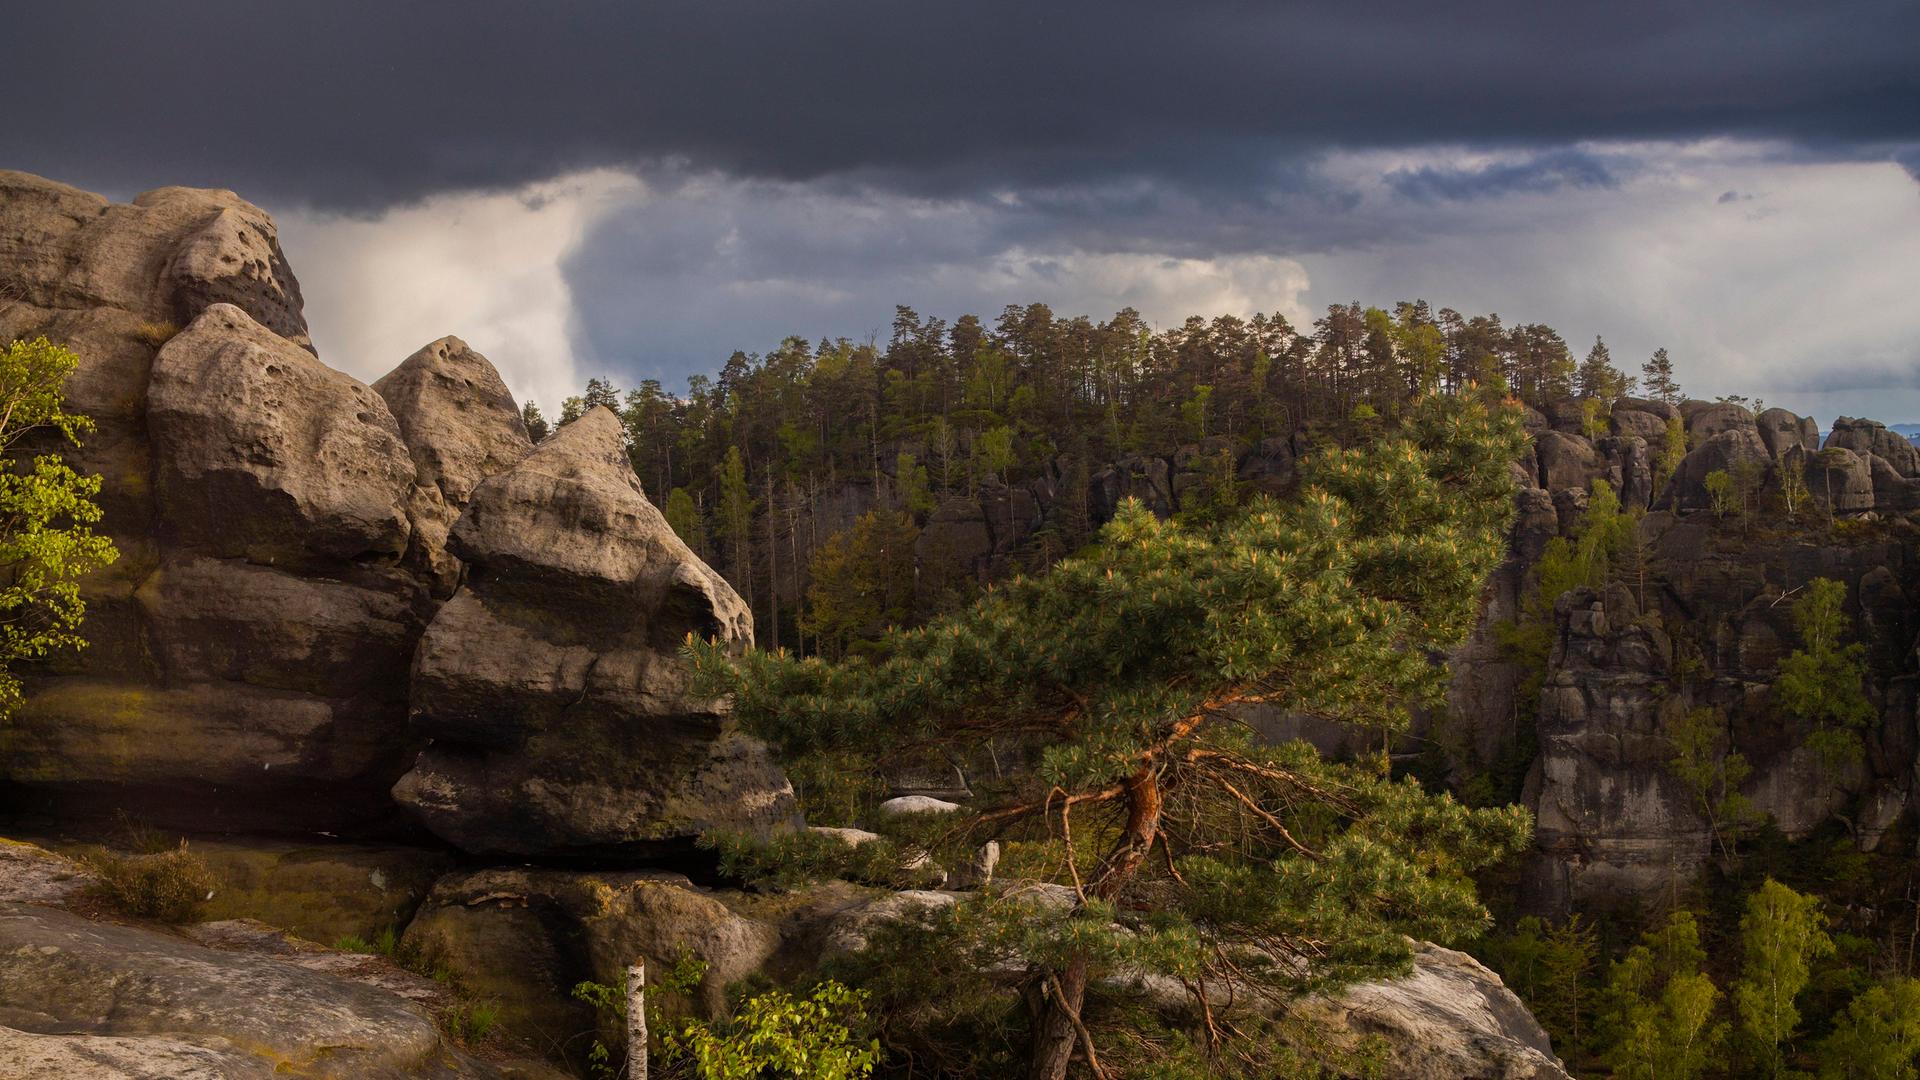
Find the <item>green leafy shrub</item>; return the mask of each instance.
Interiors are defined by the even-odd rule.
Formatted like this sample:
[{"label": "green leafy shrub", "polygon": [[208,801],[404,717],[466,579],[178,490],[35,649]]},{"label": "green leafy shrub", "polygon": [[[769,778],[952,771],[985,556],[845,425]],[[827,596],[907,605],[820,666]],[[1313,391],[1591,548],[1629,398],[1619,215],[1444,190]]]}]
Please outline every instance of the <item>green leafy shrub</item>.
[{"label": "green leafy shrub", "polygon": [[775,989],[748,998],[730,1020],[711,1024],[693,1020],[663,1039],[663,1061],[669,1065],[685,1061],[699,1080],[761,1080],[764,1076],[805,1077],[809,1080],[850,1080],[870,1076],[879,1059],[879,1043],[856,1033],[866,1024],[866,994],[830,979],[817,985],[803,998]]},{"label": "green leafy shrub", "polygon": [[98,880],[92,891],[101,902],[126,915],[175,923],[191,921],[213,895],[218,883],[204,861],[189,849],[184,838],[172,849],[154,853],[121,855],[105,851],[89,860]]}]

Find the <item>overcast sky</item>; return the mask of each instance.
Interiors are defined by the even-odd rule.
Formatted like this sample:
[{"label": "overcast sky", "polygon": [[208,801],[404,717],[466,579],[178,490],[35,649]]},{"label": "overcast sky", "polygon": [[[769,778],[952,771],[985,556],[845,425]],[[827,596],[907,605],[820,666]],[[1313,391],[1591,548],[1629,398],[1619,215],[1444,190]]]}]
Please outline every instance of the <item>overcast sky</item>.
[{"label": "overcast sky", "polygon": [[8,44],[0,162],[124,198],[164,183],[231,187],[275,214],[324,360],[367,379],[431,339],[456,332],[495,360],[516,392],[551,407],[591,374],[681,383],[738,350],[765,351],[787,334],[884,338],[896,302],[948,318],[1037,300],[1100,319],[1129,304],[1163,325],[1189,314],[1281,312],[1303,323],[1331,302],[1412,299],[1556,326],[1581,351],[1600,333],[1622,361],[1668,346],[1690,392],[1758,396],[1803,412],[1920,419],[1920,4],[1912,0],[1430,4],[1205,2],[975,3],[767,0],[529,3],[504,0],[148,3],[0,0]]}]

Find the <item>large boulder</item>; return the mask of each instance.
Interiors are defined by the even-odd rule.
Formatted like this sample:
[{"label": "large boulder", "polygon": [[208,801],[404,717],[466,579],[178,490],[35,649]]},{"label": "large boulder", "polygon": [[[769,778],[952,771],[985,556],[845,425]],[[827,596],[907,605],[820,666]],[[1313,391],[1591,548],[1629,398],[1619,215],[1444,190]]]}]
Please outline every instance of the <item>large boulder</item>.
[{"label": "large boulder", "polygon": [[1687,434],[1692,445],[1698,446],[1725,432],[1757,432],[1755,418],[1749,410],[1742,406],[1730,403],[1689,402],[1682,408]]},{"label": "large boulder", "polygon": [[1801,417],[1785,409],[1771,408],[1760,413],[1756,420],[1757,431],[1770,454],[1777,459],[1786,453],[1789,448],[1797,446],[1812,450],[1819,449],[1819,436],[1817,424],[1811,417]]},{"label": "large boulder", "polygon": [[[1713,501],[1707,486],[1707,477],[1718,471],[1737,477],[1742,471],[1753,472],[1756,481],[1763,480],[1770,457],[1749,418],[1744,426],[1737,425],[1720,431],[1701,441],[1683,459],[1658,498],[1657,506],[1683,511],[1712,509]],[[1710,410],[1703,410],[1695,416],[1711,415]]]},{"label": "large boulder", "polygon": [[1803,477],[1811,499],[1832,514],[1849,514],[1873,510],[1876,496],[1872,472],[1866,458],[1844,447],[1831,447],[1815,451],[1802,447],[1790,447],[1782,458],[1780,467],[1783,471],[1798,470]]},{"label": "large boulder", "polygon": [[644,495],[627,459],[621,423],[609,410],[597,409],[557,432],[511,469],[479,483],[451,534],[450,550],[468,565],[467,583],[433,618],[418,649],[411,686],[414,729],[433,740],[393,794],[437,834],[472,852],[535,854],[660,850],[717,827],[763,829],[791,822],[796,814],[792,791],[762,746],[734,729],[721,704],[694,696],[678,650],[690,634],[750,646],[752,617],[729,585],[687,549]]},{"label": "large boulder", "polygon": [[308,342],[299,286],[282,254],[273,222],[263,211],[228,191],[170,187],[147,192],[123,205],[57,182],[18,172],[0,172],[0,295],[39,309],[118,309],[152,323],[186,324],[215,302],[237,305],[275,333],[305,347]]},{"label": "large boulder", "polygon": [[1591,442],[1583,436],[1549,429],[1535,435],[1535,446],[1541,486],[1549,490],[1575,489],[1585,491],[1592,480],[1605,474],[1605,466],[1599,459]]},{"label": "large boulder", "polygon": [[1865,459],[1869,454],[1887,461],[1899,476],[1910,478],[1920,476],[1920,450],[1901,434],[1888,430],[1881,422],[1865,419],[1842,417],[1836,419],[1823,448],[1844,448]]},{"label": "large boulder", "polygon": [[1163,518],[1171,516],[1176,508],[1171,465],[1168,459],[1155,456],[1131,456],[1093,474],[1089,493],[1091,509],[1096,520],[1105,521],[1111,518],[1121,502],[1129,498],[1139,499],[1151,512]]},{"label": "large boulder", "polygon": [[774,924],[736,913],[718,896],[691,886],[684,877],[661,871],[583,872],[521,868],[493,868],[441,877],[405,932],[405,944],[416,953],[436,957],[463,986],[502,1005],[501,1022],[512,1032],[540,1045],[563,1046],[596,1023],[592,1010],[571,997],[571,988],[583,979],[619,986],[629,963],[642,958],[657,977],[666,975],[685,954],[706,965],[706,974],[692,996],[695,1010],[706,1017],[725,1012],[727,986],[761,970],[781,947],[781,933]]},{"label": "large boulder", "polygon": [[1903,513],[1920,509],[1920,478],[1901,473],[1896,465],[1877,454],[1867,455],[1868,468],[1872,483],[1875,510],[1884,513]]},{"label": "large boulder", "polygon": [[322,1078],[494,1077],[499,1070],[469,1058],[443,1036],[427,1008],[385,989],[271,956],[209,946],[156,931],[97,923],[61,910],[0,903],[0,1076],[52,1080],[62,1077],[203,1077],[233,1080],[295,1074]]},{"label": "large boulder", "polygon": [[1402,977],[1355,984],[1329,997],[1307,999],[1296,1010],[1336,1043],[1356,1047],[1363,1038],[1385,1043],[1389,1075],[1404,1080],[1567,1080],[1569,1075],[1553,1052],[1548,1034],[1496,974],[1466,954],[1424,942],[1416,945],[1412,972]]},{"label": "large boulder", "polygon": [[386,402],[411,453],[420,484],[411,511],[413,530],[412,562],[446,592],[451,590],[459,564],[446,550],[447,534],[481,480],[510,468],[533,449],[517,405],[491,362],[460,339],[449,335],[423,347],[371,387]]},{"label": "large boulder", "polygon": [[153,365],[148,393],[148,423],[153,442],[163,538],[170,543],[270,565],[317,569],[369,559],[398,560],[410,532],[403,509],[417,472],[407,446],[384,401],[366,385],[328,367],[230,305],[214,305],[162,348]]}]

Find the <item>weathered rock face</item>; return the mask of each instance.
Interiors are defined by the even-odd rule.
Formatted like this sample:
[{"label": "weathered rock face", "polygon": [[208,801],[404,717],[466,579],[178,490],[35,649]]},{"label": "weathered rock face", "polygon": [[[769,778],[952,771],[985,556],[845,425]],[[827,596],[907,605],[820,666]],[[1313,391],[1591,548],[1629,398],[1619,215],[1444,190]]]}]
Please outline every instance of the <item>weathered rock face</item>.
[{"label": "weathered rock face", "polygon": [[1760,413],[1756,420],[1757,431],[1770,454],[1779,459],[1791,447],[1797,446],[1812,450],[1819,449],[1819,435],[1817,425],[1810,417],[1800,417],[1784,409],[1770,408]]},{"label": "weathered rock face", "polygon": [[0,1075],[11,1077],[153,1077],[267,1078],[288,1073],[328,1078],[493,1077],[499,1071],[468,1058],[445,1041],[426,1008],[386,990],[268,956],[215,948],[161,933],[94,922],[50,908],[0,903]]},{"label": "weathered rock face", "polygon": [[80,469],[102,473],[104,525],[123,557],[87,582],[89,650],[53,659],[30,683],[26,705],[0,736],[0,770],[11,800],[100,815],[129,807],[165,823],[206,827],[257,824],[341,827],[390,815],[377,793],[402,771],[413,747],[404,724],[404,663],[431,610],[421,584],[392,568],[410,533],[403,508],[416,471],[385,404],[368,388],[314,360],[299,311],[300,295],[265,214],[226,192],[163,189],[124,207],[39,178],[4,173],[0,178],[0,340],[42,333],[76,350],[83,362],[68,386],[70,403],[99,425],[82,448],[55,447]]},{"label": "weathered rock face", "polygon": [[438,877],[452,869],[449,853],[410,847],[338,843],[298,843],[257,839],[197,839],[191,847],[205,862],[219,885],[203,912],[208,920],[256,919],[313,942],[330,943],[352,936],[370,942],[406,926]]},{"label": "weathered rock face", "polygon": [[215,305],[159,350],[148,387],[148,422],[156,465],[156,489],[164,542],[263,564],[320,570],[355,561],[396,560],[405,547],[410,527],[401,509],[416,475],[408,448],[384,402],[369,387],[320,363],[230,305]]},{"label": "weathered rock face", "polygon": [[501,1024],[538,1045],[565,1046],[596,1024],[592,1011],[570,996],[571,987],[583,979],[619,986],[626,966],[643,957],[652,972],[667,973],[685,951],[709,966],[692,1002],[702,1016],[724,1012],[726,985],[766,968],[782,946],[782,933],[775,924],[733,912],[718,895],[694,888],[678,875],[657,871],[576,873],[568,871],[498,868],[442,877],[407,930],[406,943],[441,958],[465,986],[502,1004]]},{"label": "weathered rock face", "polygon": [[1795,533],[1763,540],[1715,526],[1709,516],[1653,513],[1642,522],[1643,538],[1656,569],[1642,593],[1618,584],[1600,593],[1576,591],[1561,599],[1558,636],[1538,710],[1539,757],[1528,785],[1540,857],[1528,879],[1532,907],[1553,911],[1574,902],[1650,896],[1690,878],[1710,855],[1711,833],[1700,798],[1672,774],[1673,728],[1691,709],[1710,707],[1725,719],[1725,747],[1746,757],[1753,771],[1741,791],[1789,836],[1803,836],[1857,801],[1897,807],[1905,803],[1912,762],[1912,707],[1889,704],[1888,720],[1872,734],[1863,768],[1822,767],[1805,745],[1810,726],[1777,710],[1767,692],[1782,659],[1799,645],[1786,595],[1818,576],[1843,581],[1859,597],[1860,627],[1888,664],[1915,633],[1904,587],[1916,570],[1909,547],[1890,537],[1842,545]]},{"label": "weathered rock face", "polygon": [[1920,477],[1920,450],[1903,436],[1889,430],[1880,422],[1841,416],[1835,422],[1825,442],[1825,448],[1842,448],[1850,450],[1864,459],[1870,455],[1887,461],[1900,477]]},{"label": "weathered rock face", "polygon": [[1535,437],[1535,448],[1538,460],[1538,472],[1542,486],[1550,490],[1567,489],[1585,490],[1590,482],[1604,472],[1592,444],[1584,437],[1546,430]]},{"label": "weathered rock face", "polygon": [[692,697],[678,649],[689,633],[750,646],[752,619],[733,589],[686,548],[643,494],[629,465],[618,419],[602,408],[561,429],[511,469],[480,483],[452,532],[450,550],[468,565],[468,583],[436,614],[419,647],[412,684],[412,725],[433,741],[394,792],[432,830],[472,852],[588,852],[654,848],[714,827],[765,828],[794,817],[793,793],[760,745],[733,731],[718,705]]},{"label": "weathered rock face", "polygon": [[[1713,472],[1725,472],[1732,476],[1743,469],[1751,470],[1763,480],[1771,457],[1748,417],[1745,426],[1732,426],[1697,441],[1696,447],[1683,459],[1660,497],[1657,506],[1684,511],[1709,510],[1713,505],[1706,481]],[[1704,410],[1696,416],[1714,416],[1717,412]],[[1744,417],[1746,410],[1736,410]]]},{"label": "weathered rock face", "polygon": [[1302,1008],[1338,1041],[1377,1037],[1385,1040],[1390,1060],[1389,1075],[1407,1080],[1565,1080],[1569,1075],[1553,1052],[1548,1035],[1498,976],[1468,955],[1423,942],[1417,947],[1413,971],[1404,977],[1354,985],[1327,999],[1311,999]]},{"label": "weathered rock face", "polygon": [[458,562],[446,550],[447,534],[479,482],[512,466],[533,449],[517,406],[493,365],[457,337],[446,337],[425,346],[372,386],[389,407],[416,464],[418,489],[411,514],[413,533],[410,563],[433,581],[439,595],[450,593],[458,573]]},{"label": "weathered rock face", "polygon": [[[762,824],[791,814],[791,796],[761,747],[733,732],[710,704],[688,701],[676,651],[689,631],[749,641],[751,618],[729,587],[682,547],[638,488],[610,413],[570,426],[532,468],[516,468],[533,451],[513,399],[488,361],[454,337],[428,344],[371,388],[321,363],[310,350],[295,283],[265,214],[228,193],[165,189],[122,206],[39,178],[0,173],[0,340],[46,333],[82,356],[68,396],[99,428],[68,460],[104,476],[104,525],[123,557],[86,583],[89,649],[34,671],[24,707],[0,732],[0,799],[76,818],[130,810],[164,828],[361,830],[405,820],[390,794],[429,737],[440,740],[406,787],[437,828],[480,850],[578,850],[688,834],[708,824]],[[463,558],[485,567],[457,597]],[[430,621],[436,626],[414,688],[415,657]]]}]

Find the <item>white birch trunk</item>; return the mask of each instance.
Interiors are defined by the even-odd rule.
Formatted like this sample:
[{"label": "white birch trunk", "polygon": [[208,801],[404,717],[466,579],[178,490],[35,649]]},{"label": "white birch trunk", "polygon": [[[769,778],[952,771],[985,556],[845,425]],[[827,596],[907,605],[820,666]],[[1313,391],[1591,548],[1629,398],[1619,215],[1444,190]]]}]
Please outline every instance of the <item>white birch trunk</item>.
[{"label": "white birch trunk", "polygon": [[628,1080],[648,1080],[648,1033],[645,1009],[645,963],[643,958],[635,961],[626,971],[626,1013],[628,1048],[627,1071]]}]

